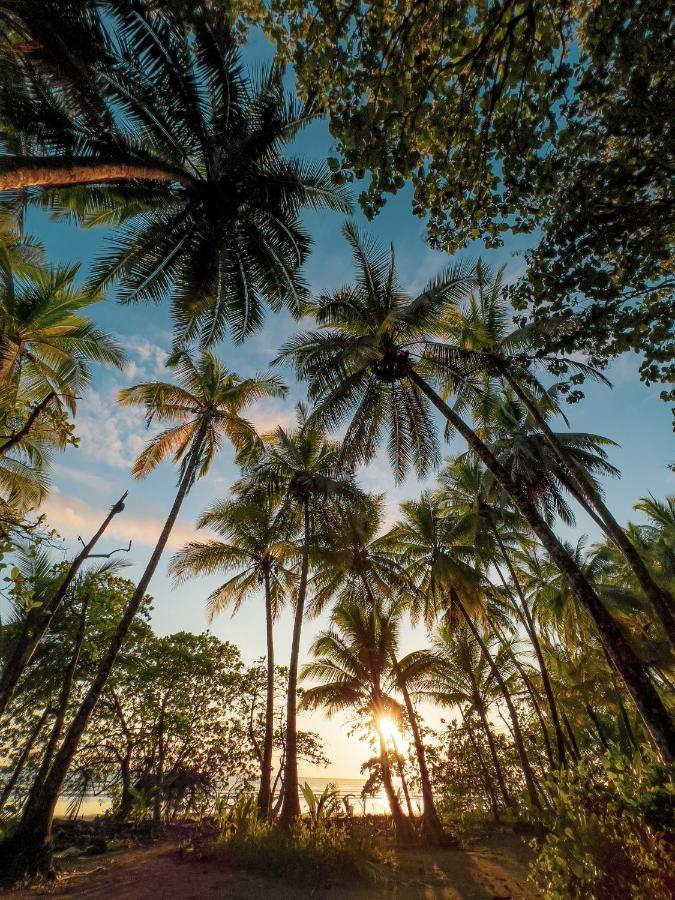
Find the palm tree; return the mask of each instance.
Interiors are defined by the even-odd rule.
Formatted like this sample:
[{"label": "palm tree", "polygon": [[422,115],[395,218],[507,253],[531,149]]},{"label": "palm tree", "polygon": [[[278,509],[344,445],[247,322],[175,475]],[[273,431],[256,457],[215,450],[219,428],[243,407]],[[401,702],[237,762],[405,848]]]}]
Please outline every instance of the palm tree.
[{"label": "palm tree", "polygon": [[[318,547],[313,554],[316,570],[312,580],[314,590],[313,611],[320,612],[328,600],[337,597],[339,602],[361,598],[364,594],[373,606],[377,603],[376,598],[400,597],[415,590],[398,558],[391,551],[386,542],[377,538],[382,518],[382,497],[369,494],[363,501],[339,511],[336,516],[326,517],[323,530],[318,536]],[[397,679],[397,687],[402,695],[412,735],[420,773],[423,802],[422,831],[429,842],[445,842],[446,837],[435,805],[424,745],[416,712],[410,696],[407,683],[396,657],[392,656],[391,662]]]},{"label": "palm tree", "polygon": [[497,684],[502,692],[508,710],[517,749],[531,802],[535,806],[539,806],[538,794],[515,707],[508,686],[473,618],[502,618],[501,612],[491,600],[489,588],[485,580],[465,559],[472,551],[458,542],[456,528],[452,521],[442,514],[439,501],[429,492],[425,492],[419,501],[406,501],[401,506],[403,518],[385,537],[402,559],[406,560],[409,573],[417,585],[417,593],[411,600],[413,615],[422,614],[427,625],[431,626],[439,613],[453,618],[458,615],[465,623],[485,656]]},{"label": "palm tree", "polygon": [[308,708],[324,707],[328,715],[348,708],[368,716],[371,726],[377,735],[382,779],[399,842],[408,843],[413,835],[409,819],[404,815],[394,789],[386,743],[381,724],[383,719],[392,717],[396,720],[401,717],[400,706],[390,693],[396,688],[396,677],[391,661],[396,656],[401,608],[395,601],[385,605],[380,602],[365,604],[354,599],[339,602],[333,611],[331,628],[320,633],[310,649],[317,660],[304,666],[301,679],[312,679],[322,683],[305,689],[301,704]]},{"label": "palm tree", "polygon": [[[92,323],[82,312],[100,300],[101,296],[75,287],[78,266],[60,266],[47,268],[34,268],[18,280],[13,273],[0,293],[0,425],[5,433],[0,436],[0,455],[4,455],[21,444],[43,421],[50,408],[64,404],[71,412],[75,411],[77,397],[87,386],[91,377],[90,365],[93,361],[123,368],[128,358],[119,343]],[[29,407],[15,426],[13,420],[19,411],[19,403]]]},{"label": "palm tree", "polygon": [[309,421],[306,409],[299,404],[297,426],[289,431],[279,427],[264,439],[266,449],[262,459],[247,468],[242,481],[235,489],[243,496],[254,500],[266,496],[280,505],[279,517],[300,522],[300,571],[296,595],[292,643],[289,665],[287,700],[284,790],[280,821],[284,828],[300,815],[297,744],[297,687],[300,644],[307,594],[311,553],[318,522],[324,513],[342,502],[355,501],[360,495],[351,470],[344,465],[338,444],[326,439],[324,432],[315,424]]},{"label": "palm tree", "polygon": [[[559,765],[566,765],[565,742],[556,702],[544,657],[530,609],[514,563],[514,552],[532,542],[523,528],[523,519],[503,502],[504,498],[490,486],[483,467],[476,460],[463,456],[447,462],[439,478],[439,497],[443,511],[455,520],[457,530],[468,544],[473,546],[485,569],[493,565],[504,588],[513,599],[513,604],[534,650],[555,734]],[[510,582],[501,570],[504,564],[510,577]],[[536,696],[532,691],[533,704],[538,709]],[[548,743],[548,735],[543,725],[544,738]]]},{"label": "palm tree", "polygon": [[[465,721],[475,712],[478,716],[486,738],[500,791],[506,805],[515,811],[515,801],[508,789],[492,731],[487,716],[490,707],[501,695],[501,690],[495,679],[489,660],[465,623],[451,623],[446,620],[437,627],[430,650],[412,652],[401,662],[417,692],[443,706],[461,708]],[[492,648],[485,642],[490,654],[504,677],[508,678],[514,671],[508,655],[503,647]]]},{"label": "palm tree", "polygon": [[[563,484],[623,554],[671,641],[675,647],[675,603],[672,595],[659,584],[640,555],[639,550],[605,504],[602,491],[593,474],[617,474],[598,453],[598,439],[589,444],[586,436],[553,432],[548,422],[550,412],[564,416],[551,389],[545,389],[536,374],[543,369],[560,374],[571,374],[570,381],[572,386],[587,377],[609,384],[606,378],[579,360],[541,355],[536,342],[542,331],[551,332],[568,327],[568,323],[558,319],[512,327],[512,314],[503,282],[503,268],[493,275],[488,267],[479,262],[476,269],[477,289],[461,309],[452,309],[446,319],[442,333],[462,358],[464,370],[456,387],[458,404],[484,409],[497,384],[514,393],[539,431],[540,456],[545,446]],[[564,383],[559,387],[569,392],[569,385]]]},{"label": "palm tree", "polygon": [[244,379],[228,372],[213,354],[205,353],[195,362],[185,352],[177,352],[170,361],[176,372],[176,383],[159,382],[140,384],[122,391],[119,398],[122,405],[144,406],[147,420],[167,423],[169,427],[151,439],[134,464],[133,473],[138,479],[146,476],[171,455],[175,464],[180,464],[180,474],[176,496],[152,554],[108,646],[102,656],[96,674],[71,721],[38,796],[25,808],[18,828],[0,846],[0,858],[8,870],[31,873],[49,871],[51,864],[51,826],[55,805],[69,767],[94,708],[99,699],[161,557],[185,497],[195,482],[207,473],[225,438],[232,444],[242,462],[260,449],[260,440],[253,427],[241,414],[245,407],[260,398],[284,395],[286,388],[277,378],[272,376]]},{"label": "palm tree", "polygon": [[204,346],[220,340],[228,328],[239,340],[261,325],[265,301],[277,310],[284,304],[297,311],[304,288],[299,272],[311,243],[298,218],[301,207],[348,210],[349,202],[324,165],[283,156],[284,145],[314,117],[311,110],[292,101],[284,93],[281,70],[273,66],[255,85],[245,77],[226,11],[198,5],[185,27],[169,12],[148,9],[139,4],[118,0],[113,3],[68,4],[65,14],[45,15],[44,4],[21,2],[24,30],[34,50],[16,53],[24,81],[7,85],[0,101],[4,117],[33,155],[0,156],[0,189],[36,188],[40,197],[86,225],[106,223],[115,226],[115,239],[93,269],[93,282],[100,286],[120,280],[120,301],[172,299],[178,337],[186,340],[199,335]]},{"label": "palm tree", "polygon": [[320,329],[303,333],[288,341],[278,360],[293,362],[298,377],[309,381],[308,395],[315,404],[315,420],[333,429],[351,415],[344,442],[345,452],[354,462],[371,460],[388,427],[387,451],[398,479],[412,463],[420,475],[430,470],[438,461],[438,436],[430,415],[429,404],[435,407],[454,431],[458,432],[521,513],[593,619],[603,641],[665,759],[675,759],[675,728],[671,717],[640,659],[573,559],[542,516],[523,485],[516,482],[482,439],[442,397],[472,373],[464,352],[453,344],[437,340],[448,329],[445,320],[476,280],[468,268],[455,267],[440,274],[414,299],[407,296],[398,286],[392,250],[388,252],[365,240],[350,223],[344,232],[353,249],[358,275],[356,282],[310,305]]},{"label": "palm tree", "polygon": [[229,607],[236,613],[244,602],[263,588],[266,620],[266,655],[267,675],[265,731],[258,802],[261,818],[269,819],[271,815],[272,791],[272,762],[274,731],[274,683],[275,679],[273,625],[286,599],[293,580],[292,573],[284,565],[296,555],[296,548],[287,522],[278,519],[274,503],[267,497],[253,499],[240,499],[216,502],[199,518],[198,528],[212,528],[224,539],[190,543],[172,558],[170,570],[179,582],[191,577],[223,572],[232,573],[230,578],[212,592],[207,601],[209,620]]}]

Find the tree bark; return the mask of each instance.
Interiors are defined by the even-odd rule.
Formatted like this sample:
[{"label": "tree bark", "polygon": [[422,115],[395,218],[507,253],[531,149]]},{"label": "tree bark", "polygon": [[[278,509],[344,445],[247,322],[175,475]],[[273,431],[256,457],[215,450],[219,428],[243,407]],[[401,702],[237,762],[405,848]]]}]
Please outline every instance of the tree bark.
[{"label": "tree bark", "polygon": [[507,788],[501,764],[499,760],[490,726],[482,706],[482,701],[480,697],[476,706],[487,741],[497,780],[501,793],[506,805],[515,813],[517,810],[516,803]]},{"label": "tree bark", "polygon": [[413,830],[409,819],[404,815],[394,788],[391,773],[385,741],[381,732],[377,727],[380,752],[380,762],[383,785],[386,794],[395,828],[397,842],[406,845],[410,844],[413,838]]},{"label": "tree bark", "polygon": [[15,446],[29,434],[36,421],[52,400],[56,395],[54,391],[50,391],[33,409],[28,417],[22,427],[8,436],[6,441],[0,445],[0,456],[4,456]]},{"label": "tree bark", "polygon": [[468,717],[465,717],[465,722],[470,742],[478,760],[479,766],[492,808],[493,812],[493,816],[496,823],[500,821],[499,807],[491,777],[488,770],[468,719]]},{"label": "tree bark", "polygon": [[297,687],[300,644],[308,577],[311,528],[309,500],[305,497],[303,510],[304,532],[300,579],[295,613],[288,681],[286,736],[286,754],[284,784],[284,798],[280,815],[280,824],[287,828],[301,813],[299,794],[297,749]]},{"label": "tree bark", "polygon": [[100,538],[106,530],[115,515],[124,509],[125,492],[120,499],[112,508],[96,533],[72,562],[60,586],[51,599],[47,600],[41,610],[41,617],[38,623],[32,627],[27,623],[0,677],[0,716],[3,714],[13,697],[19,678],[29,663],[39,643],[49,629],[54,616],[58,610],[74,578]]},{"label": "tree bark", "polygon": [[604,532],[623,554],[654,611],[659,619],[672,646],[675,647],[675,603],[672,596],[657,584],[635,547],[603,501],[591,480],[583,469],[558,440],[539,411],[516,380],[506,375],[506,380],[534,418],[540,428],[545,439],[561,462],[565,466],[579,486],[582,496],[597,512],[601,519]]},{"label": "tree bark", "polygon": [[51,710],[48,704],[43,712],[35,724],[30,734],[18,759],[14,769],[0,796],[0,809],[2,809],[13,790],[22,772],[29,755],[38,737]]},{"label": "tree bark", "polygon": [[274,652],[273,629],[273,614],[271,594],[270,575],[268,568],[264,569],[266,629],[267,675],[264,748],[261,766],[261,775],[258,799],[259,814],[262,819],[269,820],[271,816],[272,788],[272,764],[274,729]]},{"label": "tree bark", "polygon": [[654,687],[644,666],[637,656],[617,623],[602,603],[577,564],[542,517],[527,494],[512,478],[490,450],[471,429],[410,365],[407,376],[464,438],[471,449],[490,471],[532,528],[544,547],[567,580],[574,594],[594,620],[601,642],[610,654],[648,729],[664,761],[669,762],[675,760],[675,729],[671,717]]},{"label": "tree bark", "polygon": [[95,677],[72,720],[39,795],[30,806],[26,806],[21,822],[13,834],[0,845],[0,871],[3,867],[17,875],[51,874],[52,864],[51,828],[56,804],[70,765],[95,707],[105,686],[116,659],[145,596],[146,591],[159,562],[186,495],[191,487],[207,425],[206,418],[200,427],[175,499],[151,557],[131,599],[101,660]]},{"label": "tree bark", "polygon": [[7,156],[0,160],[0,191],[12,191],[35,187],[60,188],[86,185],[132,181],[148,181],[169,183],[179,183],[185,187],[193,182],[181,169],[117,160],[104,160],[93,157],[33,157]]},{"label": "tree bark", "polygon": [[540,803],[532,771],[525,747],[516,711],[508,689],[489,650],[472,619],[467,612],[457,593],[453,590],[452,599],[458,606],[474,638],[478,643],[487,661],[491,671],[501,691],[508,709],[513,729],[513,734],[531,803],[535,808],[540,809]]}]

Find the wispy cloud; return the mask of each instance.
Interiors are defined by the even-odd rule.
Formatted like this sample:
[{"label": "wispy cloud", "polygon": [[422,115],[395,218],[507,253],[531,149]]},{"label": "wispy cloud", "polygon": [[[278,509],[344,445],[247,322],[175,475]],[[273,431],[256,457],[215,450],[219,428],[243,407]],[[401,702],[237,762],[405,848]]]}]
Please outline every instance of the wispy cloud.
[{"label": "wispy cloud", "polygon": [[[97,530],[108,511],[104,508],[94,508],[82,500],[59,493],[49,497],[40,510],[46,513],[50,526],[56,529],[64,538],[75,539],[80,535],[86,540]],[[161,517],[131,515],[125,511],[113,518],[102,540],[114,538],[126,544],[130,539],[134,545],[154,546],[165,522]],[[192,527],[179,521],[174,527],[167,545],[174,549],[180,548],[187,542],[197,538],[198,532]]]}]

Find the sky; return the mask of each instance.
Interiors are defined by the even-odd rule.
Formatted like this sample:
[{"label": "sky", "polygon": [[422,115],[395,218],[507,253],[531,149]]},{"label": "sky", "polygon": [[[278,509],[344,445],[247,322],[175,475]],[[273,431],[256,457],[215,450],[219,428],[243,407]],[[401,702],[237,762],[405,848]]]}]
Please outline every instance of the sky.
[{"label": "sky", "polygon": [[[131,360],[124,372],[96,369],[90,391],[79,401],[75,429],[81,443],[58,458],[53,470],[53,489],[44,506],[49,522],[63,537],[62,556],[70,554],[80,534],[86,541],[124,490],[130,491],[124,513],[116,517],[98,548],[102,553],[133,542],[125,576],[136,580],[147,561],[175,494],[176,471],[166,462],[145,481],[134,481],[129,469],[148,436],[141,412],[115,406],[118,389],[143,381],[165,380],[170,374],[164,365],[171,342],[171,322],[166,306],[118,305],[113,292],[91,311],[95,322],[119,338]],[[606,373],[615,387],[585,386],[586,399],[568,410],[572,431],[588,431],[612,438],[620,445],[610,451],[611,462],[622,471],[622,479],[606,482],[608,504],[619,520],[640,520],[632,505],[649,491],[658,497],[675,490],[675,475],[666,467],[673,459],[673,439],[668,406],[658,399],[658,388],[646,388],[637,377],[638,357],[626,355],[614,363]],[[204,600],[218,583],[218,578],[205,578],[174,587],[165,573],[170,554],[198,535],[193,525],[200,512],[216,498],[224,497],[238,474],[231,451],[226,447],[207,478],[197,484],[187,498],[149,593],[154,597],[153,625],[160,635],[185,630],[200,632],[208,627]],[[424,243],[424,223],[410,212],[410,192],[407,188],[391,199],[372,223],[357,212],[353,217],[357,224],[386,243],[393,242],[403,288],[414,294],[449,261],[446,255],[432,250]],[[353,269],[348,248],[340,233],[343,222],[340,214],[309,212],[302,218],[315,243],[304,273],[313,292],[329,291],[351,280]],[[44,242],[52,263],[80,262],[82,278],[106,240],[106,229],[81,230],[71,225],[51,222],[42,211],[32,210],[26,228]],[[288,314],[269,314],[263,329],[240,346],[225,341],[216,349],[228,368],[244,377],[267,370],[282,343],[299,328]],[[331,764],[327,769],[301,766],[301,776],[354,777],[369,754],[365,745],[349,736],[344,715],[328,720],[319,712],[301,714],[300,727],[321,731]],[[211,626],[214,635],[237,644],[246,663],[264,655],[264,611],[262,602],[252,601],[233,618],[223,614]],[[397,486],[384,458],[379,458],[358,475],[363,488],[386,494],[387,525],[395,520],[398,501],[419,494],[421,486],[412,478]],[[290,388],[287,399],[260,402],[246,413],[261,432],[294,423],[294,404],[305,397],[304,386],[297,384],[290,369],[279,369]],[[534,238],[506,236],[502,249],[486,251],[478,241],[460,254],[469,260],[481,256],[493,266],[506,265],[509,280],[523,271],[522,254]],[[315,159],[336,155],[325,121],[310,125],[295,141],[294,151]],[[286,664],[291,641],[291,615],[287,610],[276,625],[275,638],[277,661]],[[426,639],[423,629],[403,628],[403,653],[424,646]],[[586,533],[592,540],[598,536],[595,526],[580,513],[576,530],[559,529],[566,538]],[[326,616],[305,623],[302,644],[303,659],[316,632],[326,625]],[[269,53],[257,35],[246,51],[246,60],[255,63]],[[457,440],[446,446],[444,456],[463,451],[462,443]],[[430,725],[438,722],[439,712],[422,708]]]}]

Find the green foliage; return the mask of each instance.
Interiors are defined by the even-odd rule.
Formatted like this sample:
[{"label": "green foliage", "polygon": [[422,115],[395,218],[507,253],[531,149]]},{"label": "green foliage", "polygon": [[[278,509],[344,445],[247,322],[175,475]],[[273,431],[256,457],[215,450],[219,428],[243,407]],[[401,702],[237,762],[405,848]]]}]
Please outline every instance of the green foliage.
[{"label": "green foliage", "polygon": [[377,866],[387,858],[365,829],[340,824],[327,815],[310,823],[297,821],[290,830],[259,820],[253,796],[240,800],[222,820],[224,827],[222,834],[215,843],[215,852],[229,864],[272,877],[282,877],[305,883],[349,883],[364,878],[376,879],[379,874]]},{"label": "green foliage", "polygon": [[533,876],[551,900],[580,900],[591,897],[597,900],[614,900],[618,897],[666,899],[672,897],[675,886],[672,863],[675,846],[675,787],[672,768],[664,767],[650,751],[644,751],[644,759],[636,758],[632,760],[615,753],[595,762],[584,760],[574,769],[560,775],[553,788],[553,813],[546,823],[550,830],[533,867]]}]

